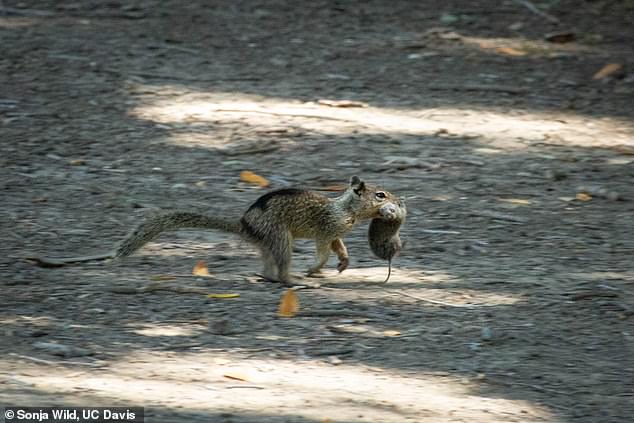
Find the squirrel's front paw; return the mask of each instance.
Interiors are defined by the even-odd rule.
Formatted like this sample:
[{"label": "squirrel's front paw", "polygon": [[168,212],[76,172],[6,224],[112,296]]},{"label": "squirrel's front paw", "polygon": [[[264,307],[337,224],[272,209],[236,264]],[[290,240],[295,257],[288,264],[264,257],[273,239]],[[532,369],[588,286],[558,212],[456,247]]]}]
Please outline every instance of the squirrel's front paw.
[{"label": "squirrel's front paw", "polygon": [[337,269],[339,273],[343,272],[348,266],[349,264],[349,260],[346,256],[346,258],[341,259],[337,266]]}]

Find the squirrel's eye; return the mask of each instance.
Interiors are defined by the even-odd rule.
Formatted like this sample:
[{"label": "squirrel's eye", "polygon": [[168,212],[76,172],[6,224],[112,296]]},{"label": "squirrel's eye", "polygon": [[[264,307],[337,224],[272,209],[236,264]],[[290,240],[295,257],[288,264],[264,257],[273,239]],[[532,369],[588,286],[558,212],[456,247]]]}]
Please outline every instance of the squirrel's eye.
[{"label": "squirrel's eye", "polygon": [[380,192],[380,191],[375,193],[375,196],[380,199],[384,199],[386,198],[386,194],[384,192]]}]

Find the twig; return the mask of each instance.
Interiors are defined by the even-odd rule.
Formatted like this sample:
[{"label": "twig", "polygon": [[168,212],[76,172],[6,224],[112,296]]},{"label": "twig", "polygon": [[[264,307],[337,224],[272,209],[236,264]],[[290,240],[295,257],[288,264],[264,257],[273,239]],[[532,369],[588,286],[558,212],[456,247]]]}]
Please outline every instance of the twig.
[{"label": "twig", "polygon": [[52,361],[23,355],[14,353],[9,353],[10,356],[12,356],[31,361],[42,364],[53,365],[81,365],[93,367],[102,367],[101,364],[85,362],[71,361]]},{"label": "twig", "polygon": [[462,233],[458,231],[448,230],[441,230],[425,229],[419,230],[424,233],[435,234],[441,234],[454,235],[458,235]]},{"label": "twig", "polygon": [[375,318],[379,317],[375,314],[356,311],[352,310],[334,309],[324,309],[322,310],[314,310],[300,311],[297,316],[300,317],[320,317],[343,316],[349,316],[369,318]]},{"label": "twig", "polygon": [[125,75],[127,74],[152,79],[158,79],[177,80],[191,82],[221,82],[225,81],[229,82],[234,81],[260,81],[261,77],[235,77],[213,78],[200,78],[196,77],[180,76],[168,74],[155,73],[144,71],[126,70],[122,70],[114,68],[102,67],[98,70],[119,75]]},{"label": "twig", "polygon": [[347,355],[355,353],[357,351],[353,348],[342,348],[338,349],[323,350],[315,351],[309,351],[308,354],[315,357],[326,356],[330,356]]},{"label": "twig", "polygon": [[7,15],[29,16],[42,17],[48,17],[55,16],[56,13],[49,11],[30,9],[25,9],[8,7],[0,5],[0,14]]},{"label": "twig", "polygon": [[493,218],[493,219],[514,222],[512,223],[522,224],[527,222],[527,219],[520,217],[498,212],[492,211],[482,210],[484,211],[472,211],[470,214],[473,216],[477,216]]},{"label": "twig", "polygon": [[503,92],[514,94],[521,94],[528,93],[530,90],[526,88],[520,87],[498,85],[486,84],[434,84],[436,85],[427,86],[428,89],[433,90],[444,90],[467,91],[480,91]]},{"label": "twig", "polygon": [[482,305],[470,304],[457,304],[449,303],[437,300],[430,299],[405,292],[400,290],[390,290],[387,292],[391,292],[396,294],[405,296],[429,303],[450,307],[461,308],[472,308],[479,307]]},{"label": "twig", "polygon": [[188,287],[172,286],[161,284],[150,284],[146,286],[137,288],[124,286],[117,286],[109,288],[109,291],[118,294],[137,294],[161,291],[167,291],[182,294],[200,294],[205,295],[209,293],[207,289],[195,287]]},{"label": "twig", "polygon": [[570,295],[572,301],[577,301],[589,298],[598,297],[610,298],[619,297],[619,294],[616,292],[605,291],[599,290],[587,290],[585,291],[579,291],[566,293],[563,295]]},{"label": "twig", "polygon": [[528,0],[514,0],[514,2],[521,5],[525,7],[535,14],[540,16],[546,19],[551,22],[558,24],[562,22],[554,16],[542,11],[536,6]]},{"label": "twig", "polygon": [[237,388],[244,389],[266,389],[265,387],[257,385],[228,385],[230,386],[225,386],[222,388],[227,389],[239,389]]},{"label": "twig", "polygon": [[217,112],[240,113],[255,113],[272,115],[277,116],[283,116],[303,118],[311,118],[316,119],[329,120],[353,123],[357,124],[361,126],[365,126],[355,120],[335,117],[321,115],[315,114],[301,114],[278,112],[268,111],[264,110],[244,109],[213,109],[210,111]]},{"label": "twig", "polygon": [[510,381],[502,380],[496,377],[491,378],[491,375],[485,374],[483,380],[492,383],[494,383],[506,386],[522,386],[527,387],[539,392],[550,393],[569,396],[572,392],[565,392],[558,390],[537,385],[518,381]]},{"label": "twig", "polygon": [[257,147],[246,149],[228,150],[230,149],[224,150],[220,150],[220,153],[228,156],[249,155],[267,153],[278,149],[281,147],[276,144],[275,145],[271,145],[263,147]]}]

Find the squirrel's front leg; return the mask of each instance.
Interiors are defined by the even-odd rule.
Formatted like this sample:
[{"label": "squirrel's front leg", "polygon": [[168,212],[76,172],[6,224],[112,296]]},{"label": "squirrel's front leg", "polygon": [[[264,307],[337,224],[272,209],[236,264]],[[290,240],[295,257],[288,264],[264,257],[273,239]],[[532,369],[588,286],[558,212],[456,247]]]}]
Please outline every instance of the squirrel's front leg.
[{"label": "squirrel's front leg", "polygon": [[337,270],[341,273],[348,267],[349,263],[349,258],[348,254],[347,249],[341,238],[337,238],[331,243],[330,247],[337,256],[339,260],[339,262],[337,266]]},{"label": "squirrel's front leg", "polygon": [[331,248],[330,247],[330,242],[318,239],[316,242],[316,262],[312,267],[308,269],[307,274],[309,276],[320,277],[322,267],[325,265],[330,255]]}]

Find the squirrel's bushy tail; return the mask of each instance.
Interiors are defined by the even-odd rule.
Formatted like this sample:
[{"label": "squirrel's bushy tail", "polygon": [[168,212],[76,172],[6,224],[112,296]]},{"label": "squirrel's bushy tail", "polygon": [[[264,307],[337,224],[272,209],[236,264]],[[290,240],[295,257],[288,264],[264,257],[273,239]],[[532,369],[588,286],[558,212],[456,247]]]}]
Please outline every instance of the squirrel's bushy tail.
[{"label": "squirrel's bushy tail", "polygon": [[135,229],[119,244],[114,253],[114,258],[129,256],[144,245],[157,237],[163,232],[183,228],[194,228],[215,229],[233,233],[240,233],[240,227],[239,219],[230,219],[212,216],[192,212],[176,211],[155,216],[148,219],[142,223]]},{"label": "squirrel's bushy tail", "polygon": [[74,263],[101,260],[105,260],[128,256],[159,235],[163,232],[183,228],[196,228],[215,229],[235,233],[241,233],[241,225],[238,218],[233,219],[220,218],[199,213],[175,211],[177,212],[166,213],[149,218],[141,224],[124,239],[114,251],[99,254],[73,257],[58,258],[46,257],[26,257],[27,260],[41,267],[59,267]]}]

